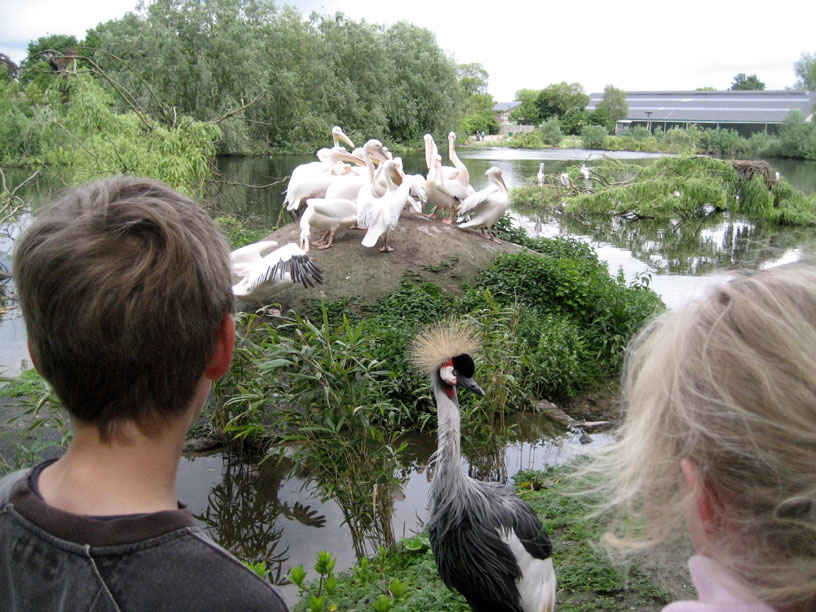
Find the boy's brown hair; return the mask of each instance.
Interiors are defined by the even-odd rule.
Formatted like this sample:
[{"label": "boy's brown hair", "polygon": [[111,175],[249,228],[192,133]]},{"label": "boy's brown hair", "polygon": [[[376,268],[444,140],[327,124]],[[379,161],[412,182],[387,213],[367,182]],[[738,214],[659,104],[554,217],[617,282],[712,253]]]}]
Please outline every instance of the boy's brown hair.
[{"label": "boy's brown hair", "polygon": [[119,176],[75,187],[39,215],[15,245],[14,273],[27,330],[37,365],[71,415],[78,421],[96,425],[104,438],[117,429],[117,425],[130,419],[148,431],[161,422],[161,417],[177,414],[188,407],[196,386],[215,350],[221,323],[234,307],[230,278],[228,246],[212,220],[196,203],[161,182],[137,177]]}]

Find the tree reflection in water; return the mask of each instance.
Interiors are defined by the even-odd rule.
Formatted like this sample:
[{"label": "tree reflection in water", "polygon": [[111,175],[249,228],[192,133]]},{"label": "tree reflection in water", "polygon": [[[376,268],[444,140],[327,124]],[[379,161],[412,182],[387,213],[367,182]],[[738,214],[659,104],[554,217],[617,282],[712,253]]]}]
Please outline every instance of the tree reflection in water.
[{"label": "tree reflection in water", "polygon": [[206,510],[194,516],[206,525],[216,541],[241,559],[255,563],[264,561],[270,572],[269,578],[274,585],[286,584],[284,565],[288,558],[288,547],[278,550],[284,526],[278,524],[279,517],[300,522],[304,525],[319,528],[325,526],[326,518],[310,507],[299,502],[282,502],[277,498],[281,484],[287,477],[290,467],[285,459],[277,464],[271,461],[263,463],[260,468],[240,461],[235,458],[224,458],[222,480],[210,490]]},{"label": "tree reflection in water", "polygon": [[807,228],[772,225],[768,223],[748,221],[719,211],[703,217],[668,222],[650,219],[628,220],[613,215],[559,216],[542,215],[528,208],[521,212],[537,227],[556,221],[564,234],[589,236],[595,243],[608,244],[630,251],[633,257],[643,262],[660,274],[698,276],[734,267],[757,269],[779,259],[788,251],[813,242],[812,230]]}]

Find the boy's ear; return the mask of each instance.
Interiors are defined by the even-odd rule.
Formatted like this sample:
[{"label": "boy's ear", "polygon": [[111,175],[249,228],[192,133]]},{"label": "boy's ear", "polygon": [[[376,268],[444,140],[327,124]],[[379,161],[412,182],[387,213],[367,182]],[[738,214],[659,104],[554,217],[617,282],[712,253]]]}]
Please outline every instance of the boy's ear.
[{"label": "boy's ear", "polygon": [[27,343],[29,355],[36,370],[42,376],[43,374],[38,362],[35,352],[33,343],[30,337],[27,338]]},{"label": "boy's ear", "polygon": [[218,338],[215,351],[204,373],[205,377],[213,381],[223,376],[229,369],[234,349],[236,324],[232,314],[227,314],[224,318],[219,329]]}]

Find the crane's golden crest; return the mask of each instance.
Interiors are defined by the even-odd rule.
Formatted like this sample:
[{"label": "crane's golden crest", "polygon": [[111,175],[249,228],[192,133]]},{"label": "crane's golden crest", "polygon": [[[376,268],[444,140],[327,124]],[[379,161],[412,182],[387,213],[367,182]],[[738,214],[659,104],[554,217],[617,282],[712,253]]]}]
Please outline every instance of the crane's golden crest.
[{"label": "crane's golden crest", "polygon": [[463,321],[453,319],[440,322],[422,330],[415,336],[410,345],[411,362],[417,370],[428,373],[433,372],[449,359],[460,354],[471,354],[479,348],[479,341],[478,334],[474,327]]}]

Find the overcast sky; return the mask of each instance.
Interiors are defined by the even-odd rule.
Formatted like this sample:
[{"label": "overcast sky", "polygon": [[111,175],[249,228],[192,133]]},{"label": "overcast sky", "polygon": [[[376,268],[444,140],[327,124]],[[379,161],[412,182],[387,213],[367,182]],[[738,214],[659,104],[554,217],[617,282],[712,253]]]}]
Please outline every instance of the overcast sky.
[{"label": "overcast sky", "polygon": [[[794,63],[805,53],[816,53],[816,3],[812,0],[743,1],[689,0],[678,2],[626,0],[602,1],[503,0],[483,3],[448,0],[294,0],[276,3],[294,5],[307,15],[313,11],[330,14],[340,11],[353,18],[379,24],[405,20],[435,32],[439,46],[461,63],[480,62],[489,72],[489,91],[498,102],[512,100],[517,89],[538,89],[563,81],[581,83],[586,93],[601,92],[607,83],[628,91],[713,88],[728,89],[737,73],[756,74],[768,89],[783,89],[795,83]],[[18,63],[25,57],[28,42],[48,34],[73,34],[80,40],[88,29],[108,20],[118,18],[136,7],[137,0],[0,0],[0,50]]]}]

